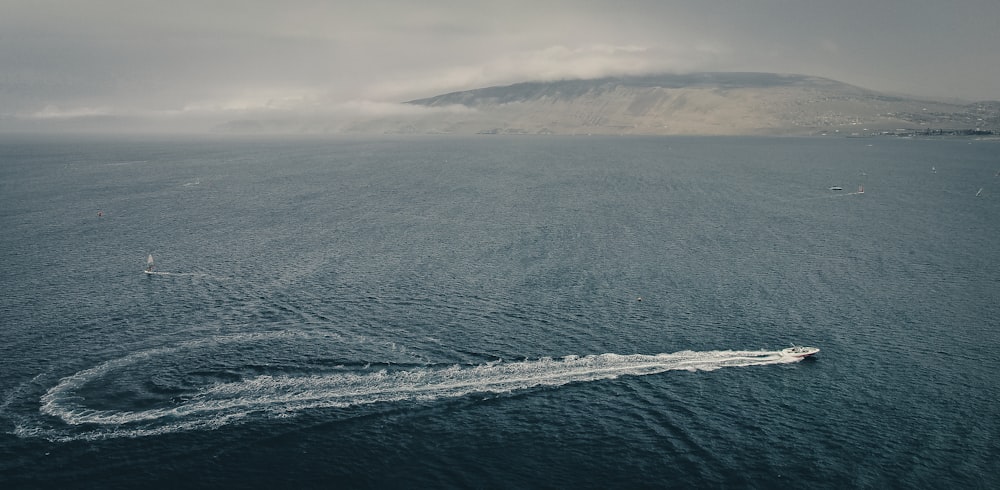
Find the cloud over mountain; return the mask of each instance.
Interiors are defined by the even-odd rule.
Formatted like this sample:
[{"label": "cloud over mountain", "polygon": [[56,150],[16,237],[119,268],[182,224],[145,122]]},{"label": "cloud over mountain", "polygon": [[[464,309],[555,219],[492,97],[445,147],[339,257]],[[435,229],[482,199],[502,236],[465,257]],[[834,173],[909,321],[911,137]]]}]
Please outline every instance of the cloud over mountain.
[{"label": "cloud over mountain", "polygon": [[839,133],[848,134],[900,129],[1000,129],[1000,103],[961,104],[888,95],[826,78],[801,75],[760,73],[699,72],[683,74],[668,74],[526,82],[450,93],[408,102],[409,111],[391,104],[378,111],[355,112],[355,117],[319,125],[300,120],[296,123],[263,120],[251,126],[229,125],[226,130],[268,129],[275,131],[360,133],[488,133],[527,134],[768,135]]}]

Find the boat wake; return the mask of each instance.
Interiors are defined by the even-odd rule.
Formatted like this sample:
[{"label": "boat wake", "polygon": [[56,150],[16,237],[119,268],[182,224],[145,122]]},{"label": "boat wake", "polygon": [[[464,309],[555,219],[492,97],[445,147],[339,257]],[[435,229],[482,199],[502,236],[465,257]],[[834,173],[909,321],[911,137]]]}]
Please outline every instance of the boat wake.
[{"label": "boat wake", "polygon": [[851,196],[856,195],[863,195],[865,192],[863,186],[859,186],[857,191],[853,192],[849,192],[831,195],[830,197]]},{"label": "boat wake", "polygon": [[213,276],[209,274],[201,273],[193,273],[175,272],[153,271],[146,271],[145,274],[159,276],[191,277],[197,277],[206,278],[213,277],[218,278],[217,276]]},{"label": "boat wake", "polygon": [[338,371],[301,375],[247,375],[231,381],[217,378],[200,386],[189,387],[183,396],[166,396],[150,408],[131,410],[88,404],[87,390],[113,382],[115,377],[140,370],[144,377],[154,377],[163,360],[195,345],[148,350],[106,362],[61,379],[40,398],[41,420],[36,424],[19,423],[13,433],[20,437],[40,437],[54,441],[91,440],[124,437],[132,438],[183,431],[217,428],[252,417],[287,417],[305,410],[324,408],[347,408],[373,404],[415,401],[426,402],[482,393],[502,394],[542,387],[559,387],[567,384],[655,374],[676,370],[711,371],[728,367],[743,367],[799,362],[800,358],[783,355],[781,351],[685,351],[667,354],[641,355],[606,354],[505,362],[501,361],[472,366],[416,366],[395,370],[368,366],[338,367]]},{"label": "boat wake", "polygon": [[811,199],[823,199],[840,198],[848,196],[864,195],[864,191],[856,191],[854,192],[846,192],[827,195],[819,196]]}]

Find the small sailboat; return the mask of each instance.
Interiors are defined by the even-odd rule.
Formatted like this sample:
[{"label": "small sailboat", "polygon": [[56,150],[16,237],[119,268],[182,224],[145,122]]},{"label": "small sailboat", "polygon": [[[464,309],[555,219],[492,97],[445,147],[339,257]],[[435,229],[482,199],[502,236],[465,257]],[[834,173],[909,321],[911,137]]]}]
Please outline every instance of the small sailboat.
[{"label": "small sailboat", "polygon": [[864,194],[864,192],[863,185],[859,185],[859,187],[857,193],[860,194]]},{"label": "small sailboat", "polygon": [[975,196],[977,197],[981,196],[982,192],[983,192],[983,188],[980,188],[977,192]]},{"label": "small sailboat", "polygon": [[146,261],[147,266],[146,267],[144,271],[147,274],[153,274],[154,268],[154,262],[153,255],[149,254]]}]

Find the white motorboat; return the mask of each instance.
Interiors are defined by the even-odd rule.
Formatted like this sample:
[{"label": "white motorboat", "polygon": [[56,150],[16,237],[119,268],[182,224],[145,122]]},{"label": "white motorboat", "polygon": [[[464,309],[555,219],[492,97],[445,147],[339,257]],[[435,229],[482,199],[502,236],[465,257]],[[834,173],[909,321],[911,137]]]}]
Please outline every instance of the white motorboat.
[{"label": "white motorboat", "polygon": [[815,347],[801,346],[792,345],[791,347],[787,348],[781,350],[782,355],[787,356],[801,358],[805,358],[813,355],[819,352],[821,350]]}]

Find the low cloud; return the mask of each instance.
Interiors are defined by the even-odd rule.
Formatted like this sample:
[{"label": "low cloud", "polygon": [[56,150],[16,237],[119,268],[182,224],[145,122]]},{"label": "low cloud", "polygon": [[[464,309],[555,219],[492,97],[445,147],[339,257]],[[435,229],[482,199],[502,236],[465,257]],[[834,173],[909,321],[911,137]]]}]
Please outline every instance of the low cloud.
[{"label": "low cloud", "polygon": [[[371,85],[366,91],[366,97],[381,100],[403,100],[433,96],[444,93],[535,80],[585,79],[691,69],[694,65],[684,51],[636,45],[591,44],[575,47],[556,45],[534,50],[527,50],[499,56],[480,64],[469,64],[437,69],[422,74],[401,76]],[[687,49],[687,53],[693,53],[695,49]]]},{"label": "low cloud", "polygon": [[462,113],[475,112],[475,110],[461,105],[455,105],[440,107],[430,107],[411,104],[362,100],[347,102],[334,107],[332,113],[342,116],[371,117],[399,117],[414,116],[418,117],[438,113]]},{"label": "low cloud", "polygon": [[114,115],[114,112],[108,108],[81,107],[69,109],[62,109],[54,105],[46,105],[42,110],[19,115],[21,118],[32,120],[61,120],[83,118],[104,117]]}]

